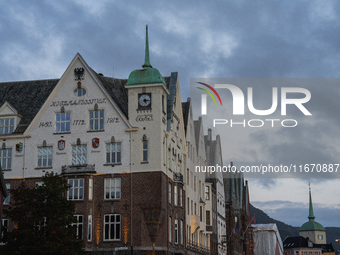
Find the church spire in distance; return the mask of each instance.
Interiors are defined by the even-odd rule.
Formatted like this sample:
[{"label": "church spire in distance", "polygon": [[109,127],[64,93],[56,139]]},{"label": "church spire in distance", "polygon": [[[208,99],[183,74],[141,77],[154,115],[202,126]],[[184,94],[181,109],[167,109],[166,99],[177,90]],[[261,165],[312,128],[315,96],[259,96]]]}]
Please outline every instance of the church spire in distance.
[{"label": "church spire in distance", "polygon": [[148,25],[146,25],[146,38],[145,53],[145,62],[142,67],[145,69],[147,69],[152,68],[152,67],[150,63],[149,49],[148,34]]},{"label": "church spire in distance", "polygon": [[311,191],[310,182],[309,185],[309,214],[308,218],[311,220],[314,220],[315,218],[313,211],[312,199],[311,195]]}]

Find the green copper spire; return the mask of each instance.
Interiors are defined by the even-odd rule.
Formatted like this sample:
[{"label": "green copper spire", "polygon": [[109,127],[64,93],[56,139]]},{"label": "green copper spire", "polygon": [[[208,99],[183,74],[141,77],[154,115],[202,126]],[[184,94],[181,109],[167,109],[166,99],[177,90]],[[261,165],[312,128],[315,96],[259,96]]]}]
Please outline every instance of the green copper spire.
[{"label": "green copper spire", "polygon": [[313,213],[312,197],[311,196],[311,189],[309,186],[309,214],[308,218],[311,220],[314,220],[315,218],[314,214]]},{"label": "green copper spire", "polygon": [[312,199],[311,195],[311,191],[310,184],[309,185],[309,217],[308,215],[309,220],[300,227],[299,231],[325,231],[325,228],[319,223],[314,220],[315,218],[313,211]]},{"label": "green copper spire", "polygon": [[142,65],[143,69],[140,69],[132,71],[129,76],[128,80],[125,86],[139,85],[150,84],[161,83],[167,86],[165,80],[158,70],[157,69],[152,67],[150,63],[149,49],[148,34],[148,27],[146,24],[146,35],[145,56],[145,63]]},{"label": "green copper spire", "polygon": [[151,63],[150,65],[149,49],[148,34],[148,25],[146,25],[146,38],[145,53],[145,62],[143,66],[141,66],[145,69],[152,68]]}]

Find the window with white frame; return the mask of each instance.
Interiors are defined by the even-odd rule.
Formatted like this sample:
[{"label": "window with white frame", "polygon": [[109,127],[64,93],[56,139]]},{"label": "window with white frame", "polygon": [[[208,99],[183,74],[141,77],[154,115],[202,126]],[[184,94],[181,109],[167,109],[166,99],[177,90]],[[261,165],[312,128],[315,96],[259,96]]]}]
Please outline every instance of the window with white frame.
[{"label": "window with white frame", "polygon": [[174,185],[174,205],[177,206],[178,204],[178,190],[177,192],[178,188],[177,185]]},{"label": "window with white frame", "polygon": [[90,111],[90,124],[89,129],[92,130],[103,130],[104,128],[104,110],[93,110],[95,111]]},{"label": "window with white frame", "polygon": [[121,232],[121,215],[117,214],[106,214],[108,215],[104,215],[104,241],[113,241],[120,240]]},{"label": "window with white frame", "polygon": [[38,167],[52,167],[52,163],[53,147],[42,147],[38,148]]},{"label": "window with white frame", "polygon": [[14,130],[14,118],[3,118],[5,119],[0,119],[0,134],[11,134]]},{"label": "window with white frame", "polygon": [[71,200],[83,200],[84,198],[84,179],[70,179],[69,178],[68,183],[70,186],[69,190],[68,191],[68,199]]},{"label": "window with white frame", "polygon": [[0,164],[3,170],[10,169],[11,169],[12,153],[12,149],[0,149]]},{"label": "window with white frame", "polygon": [[83,215],[74,215],[77,221],[78,222],[76,222],[70,225],[75,226],[76,226],[76,237],[79,239],[83,239]]},{"label": "window with white frame", "polygon": [[68,113],[56,113],[56,133],[69,132],[70,132],[70,112],[66,112]]},{"label": "window with white frame", "polygon": [[9,225],[9,220],[7,219],[2,219],[1,222],[2,223],[0,237],[1,237],[0,242],[1,243],[6,243],[7,241],[7,237]]},{"label": "window with white frame", "polygon": [[178,244],[178,221],[179,220],[175,219],[175,224],[174,228],[175,234],[175,241],[174,239],[175,244]]},{"label": "window with white frame", "polygon": [[87,239],[88,241],[92,241],[92,215],[88,215],[88,232]]},{"label": "window with white frame", "polygon": [[72,165],[83,165],[87,163],[87,146],[85,145],[75,145],[73,146],[72,147]]},{"label": "window with white frame", "polygon": [[121,199],[121,179],[119,178],[107,178],[109,179],[105,179],[105,199]]},{"label": "window with white frame", "polygon": [[[5,204],[9,204],[10,202],[10,194],[8,191],[8,195],[5,199],[3,203]],[[6,183],[6,188],[9,192],[10,186],[10,184],[8,183]]]},{"label": "window with white frame", "polygon": [[89,195],[88,199],[89,201],[93,200],[93,180],[91,177],[89,180]]},{"label": "window with white frame", "polygon": [[112,164],[121,163],[121,143],[111,143],[106,145],[106,163],[108,164]]}]

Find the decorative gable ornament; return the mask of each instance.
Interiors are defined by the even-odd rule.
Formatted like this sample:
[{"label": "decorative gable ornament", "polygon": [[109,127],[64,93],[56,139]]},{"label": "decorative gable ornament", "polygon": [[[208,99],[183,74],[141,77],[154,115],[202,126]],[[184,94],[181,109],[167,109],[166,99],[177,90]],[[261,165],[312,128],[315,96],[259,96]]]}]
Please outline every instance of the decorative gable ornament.
[{"label": "decorative gable ornament", "polygon": [[74,71],[74,77],[76,81],[79,81],[84,80],[85,69],[83,68],[75,68]]}]

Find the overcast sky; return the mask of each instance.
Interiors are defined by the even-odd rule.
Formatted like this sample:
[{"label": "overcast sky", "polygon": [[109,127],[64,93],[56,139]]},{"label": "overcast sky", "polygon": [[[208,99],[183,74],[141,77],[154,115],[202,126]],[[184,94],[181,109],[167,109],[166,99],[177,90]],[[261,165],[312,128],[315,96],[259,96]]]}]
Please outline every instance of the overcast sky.
[{"label": "overcast sky", "polygon": [[[145,24],[149,24],[149,35],[151,64],[165,76],[178,71],[183,102],[190,96],[190,78],[340,78],[340,4],[336,1],[265,1],[261,0],[213,1],[88,1],[84,0],[32,1],[0,0],[0,81],[28,80],[60,78],[77,52],[81,54],[87,63],[97,72],[118,78],[127,78],[132,70],[140,68],[144,61]],[[313,96],[307,108],[314,116],[297,116],[300,125],[293,131],[281,128],[273,130],[262,129],[249,133],[246,139],[236,139],[240,136],[229,134],[238,130],[213,129],[214,134],[220,133],[222,137],[223,157],[225,163],[232,161],[237,165],[269,163],[306,164],[312,161],[316,163],[340,163],[339,124],[339,86],[312,83],[308,88]],[[308,183],[311,181],[316,220],[325,226],[340,227],[339,180],[315,178],[311,179],[253,179],[249,180],[251,202],[274,218],[299,227],[308,219]],[[263,109],[269,108],[272,101],[268,100]],[[211,127],[211,121],[206,121],[205,128]],[[257,93],[263,89],[259,85]]]}]

